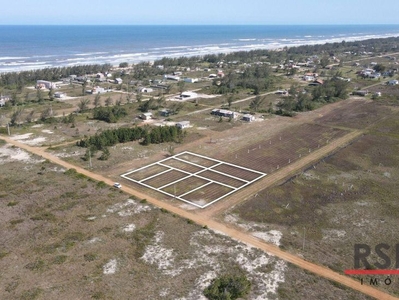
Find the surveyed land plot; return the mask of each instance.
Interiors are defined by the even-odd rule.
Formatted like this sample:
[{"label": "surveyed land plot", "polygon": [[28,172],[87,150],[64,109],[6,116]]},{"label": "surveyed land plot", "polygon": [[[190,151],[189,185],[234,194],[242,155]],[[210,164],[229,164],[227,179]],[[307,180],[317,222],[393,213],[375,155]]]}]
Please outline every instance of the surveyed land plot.
[{"label": "surveyed land plot", "polygon": [[205,208],[262,178],[268,174],[237,165],[190,152],[186,151],[121,175],[125,179],[156,191],[199,208]]}]

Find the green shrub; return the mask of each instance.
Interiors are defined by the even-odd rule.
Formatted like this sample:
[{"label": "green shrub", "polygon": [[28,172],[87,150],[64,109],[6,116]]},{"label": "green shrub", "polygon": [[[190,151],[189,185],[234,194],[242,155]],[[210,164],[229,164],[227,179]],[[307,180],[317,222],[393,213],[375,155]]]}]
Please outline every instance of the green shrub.
[{"label": "green shrub", "polygon": [[54,264],[62,264],[66,261],[67,257],[66,255],[59,255],[55,257],[52,262]]},{"label": "green shrub", "polygon": [[93,261],[97,259],[97,255],[93,253],[88,253],[84,254],[84,260],[89,262]]},{"label": "green shrub", "polygon": [[208,299],[213,300],[233,300],[239,298],[245,297],[249,292],[251,288],[251,282],[247,279],[245,275],[224,275],[220,277],[212,280],[210,285],[204,290],[204,294]]},{"label": "green shrub", "polygon": [[106,188],[107,186],[107,185],[104,181],[100,181],[97,183],[97,187],[100,188]]}]

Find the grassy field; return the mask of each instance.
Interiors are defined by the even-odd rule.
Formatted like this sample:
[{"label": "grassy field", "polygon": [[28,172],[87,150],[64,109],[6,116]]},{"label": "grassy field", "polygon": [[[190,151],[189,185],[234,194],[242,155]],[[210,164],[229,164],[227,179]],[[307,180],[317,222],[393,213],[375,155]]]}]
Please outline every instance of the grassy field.
[{"label": "grassy field", "polygon": [[[310,168],[278,185],[263,191],[247,202],[234,209],[234,213],[240,216],[244,222],[255,222],[266,224],[271,228],[278,228],[282,233],[281,247],[313,261],[322,263],[340,272],[353,267],[353,248],[355,243],[367,244],[373,247],[380,243],[393,244],[388,254],[394,257],[394,245],[399,238],[397,223],[399,208],[397,197],[399,190],[397,183],[399,166],[398,113],[392,112],[389,107],[370,102],[362,103],[344,110],[338,110],[329,115],[322,116],[317,122],[355,128],[369,128],[367,133],[342,150],[327,157]],[[386,289],[395,295],[399,295],[398,285],[391,285]],[[376,260],[374,255],[371,260]]]},{"label": "grassy field", "polygon": [[[329,282],[305,273],[269,255],[212,232],[150,205],[141,199],[134,199],[100,182],[95,182],[70,170],[65,170],[15,148],[8,147],[2,143],[1,150],[0,199],[1,212],[0,225],[0,238],[3,242],[0,246],[0,299],[119,299],[139,299],[203,299],[202,290],[219,274],[242,272],[252,281],[252,287],[249,299],[291,299],[292,294],[308,294],[308,284],[319,285],[321,290],[312,293],[316,295],[337,293],[347,299],[354,292],[335,286]],[[285,279],[286,274],[298,274],[301,284],[297,286],[297,281]],[[367,299],[360,296],[355,299]],[[325,289],[332,292],[321,292]]]}]

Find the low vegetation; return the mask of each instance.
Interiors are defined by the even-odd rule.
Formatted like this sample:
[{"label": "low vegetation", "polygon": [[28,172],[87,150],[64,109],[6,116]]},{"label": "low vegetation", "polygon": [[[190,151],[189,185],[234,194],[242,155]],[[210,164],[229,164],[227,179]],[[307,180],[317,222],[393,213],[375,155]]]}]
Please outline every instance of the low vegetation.
[{"label": "low vegetation", "polygon": [[245,275],[224,275],[212,280],[211,284],[204,290],[204,295],[210,300],[234,300],[240,298],[244,298],[249,292],[251,288],[251,282],[247,279]]}]

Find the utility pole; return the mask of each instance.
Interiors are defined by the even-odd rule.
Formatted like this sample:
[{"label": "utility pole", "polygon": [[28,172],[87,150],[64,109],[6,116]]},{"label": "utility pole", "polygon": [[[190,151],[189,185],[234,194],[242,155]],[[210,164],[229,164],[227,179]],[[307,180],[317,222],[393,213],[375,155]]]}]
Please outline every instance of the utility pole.
[{"label": "utility pole", "polygon": [[304,252],[305,244],[305,227],[303,227],[304,231],[303,236],[303,250]]},{"label": "utility pole", "polygon": [[89,167],[92,168],[91,152],[90,148],[89,151]]},{"label": "utility pole", "polygon": [[9,123],[7,123],[8,136],[9,135],[10,137],[10,130]]}]

